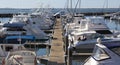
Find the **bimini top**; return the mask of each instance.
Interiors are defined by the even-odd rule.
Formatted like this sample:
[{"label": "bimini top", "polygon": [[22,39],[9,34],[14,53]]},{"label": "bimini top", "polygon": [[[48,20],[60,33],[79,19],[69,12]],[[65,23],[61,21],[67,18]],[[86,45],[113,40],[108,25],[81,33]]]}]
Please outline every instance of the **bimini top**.
[{"label": "bimini top", "polygon": [[22,27],[26,25],[22,23],[21,23],[6,23],[2,26],[5,27]]},{"label": "bimini top", "polygon": [[25,36],[21,35],[23,36],[8,36],[4,39],[7,40],[16,39],[20,39],[31,40],[31,41],[35,40],[35,37],[31,35],[23,35]]}]

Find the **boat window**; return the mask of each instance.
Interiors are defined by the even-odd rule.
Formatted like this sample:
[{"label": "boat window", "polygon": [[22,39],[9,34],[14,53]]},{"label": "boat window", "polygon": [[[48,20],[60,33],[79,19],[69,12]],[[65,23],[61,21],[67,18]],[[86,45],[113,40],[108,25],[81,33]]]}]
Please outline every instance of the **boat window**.
[{"label": "boat window", "polygon": [[78,23],[79,25],[81,21],[78,21]]},{"label": "boat window", "polygon": [[82,21],[81,23],[81,27],[82,29],[86,28],[87,21],[86,23],[86,21]]},{"label": "boat window", "polygon": [[25,29],[19,28],[8,28],[7,31],[27,31]]},{"label": "boat window", "polygon": [[11,46],[6,46],[5,49],[5,51],[9,51],[13,49],[13,47]]},{"label": "boat window", "polygon": [[104,35],[97,33],[93,33],[91,34],[87,34],[87,39],[95,39],[100,38],[104,38]]},{"label": "boat window", "polygon": [[120,56],[120,47],[113,47],[115,48],[110,48],[110,50],[111,50],[115,53]]},{"label": "boat window", "polygon": [[93,57],[95,60],[104,60],[110,58],[110,57],[105,51],[104,49],[103,51],[103,49],[96,46],[94,51],[93,54],[94,52]]},{"label": "boat window", "polygon": [[77,40],[79,41],[83,41],[87,40],[87,39],[86,35],[82,35],[78,37]]},{"label": "boat window", "polygon": [[13,46],[9,46],[1,45],[1,48],[6,51],[9,51],[13,49]]},{"label": "boat window", "polygon": [[100,34],[111,34],[113,33],[109,30],[97,30],[96,32]]},{"label": "boat window", "polygon": [[92,21],[91,22],[94,24],[97,24],[102,25],[100,24],[105,24],[104,19],[100,18],[94,18],[90,20]]}]

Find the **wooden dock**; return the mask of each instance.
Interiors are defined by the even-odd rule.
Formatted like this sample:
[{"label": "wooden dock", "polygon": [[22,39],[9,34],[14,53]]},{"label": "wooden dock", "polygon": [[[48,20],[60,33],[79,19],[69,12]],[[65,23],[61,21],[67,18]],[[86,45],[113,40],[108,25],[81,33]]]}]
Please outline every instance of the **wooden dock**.
[{"label": "wooden dock", "polygon": [[53,38],[52,42],[49,56],[48,65],[65,65],[65,60],[64,53],[65,55],[64,49],[64,45],[62,33],[62,27],[61,20],[60,19],[56,19],[56,23],[54,27],[54,31]]}]

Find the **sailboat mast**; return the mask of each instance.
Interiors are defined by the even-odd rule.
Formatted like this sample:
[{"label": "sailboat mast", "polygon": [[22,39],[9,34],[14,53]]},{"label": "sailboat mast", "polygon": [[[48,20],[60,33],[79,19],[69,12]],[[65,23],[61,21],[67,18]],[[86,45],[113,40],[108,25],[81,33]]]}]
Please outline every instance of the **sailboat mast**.
[{"label": "sailboat mast", "polygon": [[106,0],[106,8],[108,8],[108,0]]},{"label": "sailboat mast", "polygon": [[72,0],[69,2],[71,2],[71,6],[70,6],[72,10]]},{"label": "sailboat mast", "polygon": [[81,7],[81,0],[79,0],[79,10]]}]

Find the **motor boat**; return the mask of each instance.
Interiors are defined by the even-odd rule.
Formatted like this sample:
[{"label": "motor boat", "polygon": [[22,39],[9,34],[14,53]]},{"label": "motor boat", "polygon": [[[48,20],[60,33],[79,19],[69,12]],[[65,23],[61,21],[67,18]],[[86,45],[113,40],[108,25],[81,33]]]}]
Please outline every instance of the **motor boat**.
[{"label": "motor boat", "polygon": [[96,44],[93,52],[92,56],[91,56],[87,59],[86,60],[83,64],[84,65],[119,65],[120,64],[119,59],[120,61],[120,50],[119,52],[120,48],[120,43],[113,43],[105,44],[99,43],[97,44]]},{"label": "motor boat", "polygon": [[1,31],[1,35],[9,35],[7,36],[12,35],[23,35],[23,33],[26,34],[28,34],[26,30],[23,28],[25,25],[26,24],[18,23],[5,23],[2,28]]},{"label": "motor boat", "polygon": [[[24,43],[27,43],[27,40],[28,42],[33,42],[35,40],[35,37],[34,36],[31,36],[29,35],[29,36],[28,35],[25,35],[24,36],[22,35],[22,36],[7,36],[3,41],[2,43],[0,43],[0,57],[3,61],[0,62],[0,63],[3,63],[3,65],[9,65],[8,61],[9,61],[8,59],[7,60],[5,58],[8,57],[9,53],[11,53],[11,51],[13,51],[13,50],[21,50],[21,49],[24,49],[24,52],[27,49],[24,47],[25,44]],[[7,62],[7,64],[4,64],[5,63]],[[12,56],[10,55],[10,56]],[[3,62],[4,61],[4,63]]]},{"label": "motor boat", "polygon": [[113,42],[118,43],[120,42],[120,38],[115,36],[111,34],[107,35],[109,34],[104,35],[106,34],[102,34],[95,32],[97,31],[83,31],[85,32],[77,33],[73,36],[72,34],[68,36],[69,38],[69,44],[73,45],[70,47],[75,50],[73,51],[76,51],[78,53],[92,53],[93,50],[96,43],[97,38],[101,37],[99,38],[101,38],[101,42],[104,43],[115,43]]},{"label": "motor boat", "polygon": [[28,35],[30,36],[26,35],[23,35],[25,36],[8,36],[4,39],[3,40],[2,44],[1,42],[0,45],[0,56],[2,57],[7,55],[9,51],[17,49],[19,49],[19,47],[24,45],[25,42],[30,41],[28,42],[33,42],[35,39],[35,37],[33,36]]},{"label": "motor boat", "polygon": [[48,30],[52,29],[53,23],[53,22],[50,18],[50,17],[46,15],[47,16],[41,16],[43,15],[32,13],[34,14],[30,14],[32,21],[36,21],[35,22],[40,29],[43,30]]},{"label": "motor boat", "polygon": [[37,65],[36,54],[35,52],[30,50],[21,49],[19,50],[13,50],[9,52],[5,59],[2,60],[3,63],[1,64],[6,65]]},{"label": "motor boat", "polygon": [[41,10],[39,7],[38,9],[34,11],[30,14],[28,15],[31,17],[32,21],[34,21],[38,27],[42,30],[48,30],[52,29],[54,22],[52,19],[53,14],[52,13],[50,9],[49,10],[45,9],[47,10]]},{"label": "motor boat", "polygon": [[67,23],[64,28],[64,31],[65,29],[66,33],[70,33],[75,30],[80,28],[81,22],[88,21],[87,19],[82,19],[84,18],[80,16],[82,15],[78,16],[80,15],[76,15],[72,18],[73,17],[70,17],[67,19]]},{"label": "motor boat", "polygon": [[33,35],[37,38],[35,39],[42,40],[48,40],[48,38],[47,34],[42,31],[37,25],[35,22],[33,22],[30,16],[21,14],[22,15],[14,15],[11,21],[7,23],[4,24],[2,30],[1,28],[1,32],[0,32],[3,36],[6,35]]},{"label": "motor boat", "polygon": [[[71,46],[71,50],[72,49],[78,53],[92,53],[93,50],[96,43],[96,40],[99,36],[102,40],[102,43],[109,43],[107,42],[111,43],[115,42],[120,42],[119,39],[120,41],[120,38],[114,33],[112,33],[106,25],[106,24],[100,21],[96,21],[96,19],[97,18],[94,18],[90,21],[81,21],[80,24],[82,26],[76,27],[74,28],[72,32],[68,34],[68,40],[69,44],[73,45]],[[101,20],[101,18],[98,18],[97,20]]]}]

